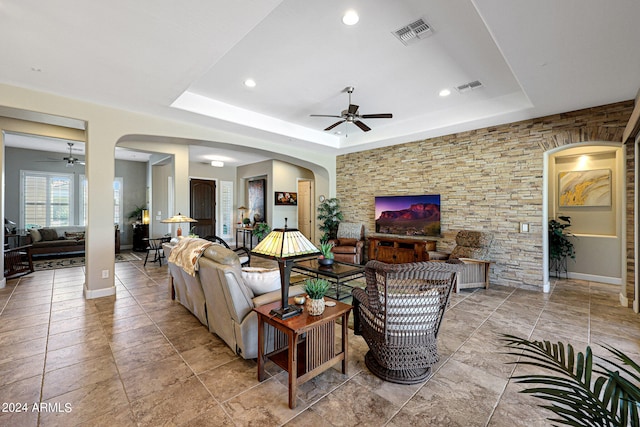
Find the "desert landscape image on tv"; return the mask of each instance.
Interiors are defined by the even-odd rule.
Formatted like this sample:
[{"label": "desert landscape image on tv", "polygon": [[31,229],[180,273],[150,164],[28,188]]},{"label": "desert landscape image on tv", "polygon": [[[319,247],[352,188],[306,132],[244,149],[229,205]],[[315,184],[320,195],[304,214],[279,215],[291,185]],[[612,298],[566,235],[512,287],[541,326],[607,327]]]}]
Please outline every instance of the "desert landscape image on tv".
[{"label": "desert landscape image on tv", "polygon": [[413,236],[439,236],[441,231],[440,222],[440,195],[417,195],[415,196],[381,196],[375,197],[375,216],[376,232],[380,233]]}]

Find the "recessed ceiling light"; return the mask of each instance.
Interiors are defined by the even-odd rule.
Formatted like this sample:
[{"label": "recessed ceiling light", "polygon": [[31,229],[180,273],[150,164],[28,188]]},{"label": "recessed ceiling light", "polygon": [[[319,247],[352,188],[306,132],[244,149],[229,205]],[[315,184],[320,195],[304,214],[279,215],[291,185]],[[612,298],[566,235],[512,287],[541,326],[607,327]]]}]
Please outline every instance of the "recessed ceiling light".
[{"label": "recessed ceiling light", "polygon": [[244,81],[244,85],[248,87],[252,88],[256,86],[256,82],[252,79],[247,79]]},{"label": "recessed ceiling light", "polygon": [[448,96],[452,93],[451,92],[450,90],[445,88],[446,89],[442,89],[439,93],[439,96],[444,97]]},{"label": "recessed ceiling light", "polygon": [[359,17],[357,13],[353,10],[348,10],[344,15],[342,18],[342,22],[346,25],[350,25],[348,26],[354,25],[359,21]]},{"label": "recessed ceiling light", "polygon": [[214,160],[212,161],[211,162],[211,166],[216,167],[224,167],[224,162],[219,160]]}]

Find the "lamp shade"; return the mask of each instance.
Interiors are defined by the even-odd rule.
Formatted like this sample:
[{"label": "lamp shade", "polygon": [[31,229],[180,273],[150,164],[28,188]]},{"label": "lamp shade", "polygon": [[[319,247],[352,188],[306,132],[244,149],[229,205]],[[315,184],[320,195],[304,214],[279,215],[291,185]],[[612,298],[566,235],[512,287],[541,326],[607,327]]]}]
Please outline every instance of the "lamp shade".
[{"label": "lamp shade", "polygon": [[169,218],[161,220],[160,222],[163,223],[186,223],[197,222],[197,220],[191,218],[180,213],[177,214],[179,215],[175,215]]},{"label": "lamp shade", "polygon": [[257,255],[273,259],[288,259],[317,254],[320,253],[317,247],[310,241],[297,229],[289,229],[285,227],[284,229],[274,229],[251,251]]},{"label": "lamp shade", "polygon": [[288,305],[288,297],[291,271],[293,264],[293,259],[303,257],[320,253],[317,247],[311,242],[297,229],[291,229],[287,228],[286,223],[287,219],[285,217],[285,227],[281,229],[274,229],[251,251],[255,255],[276,260],[279,266],[281,282],[281,308],[272,310],[272,314],[282,319],[285,319],[300,314],[303,310],[298,307]]}]

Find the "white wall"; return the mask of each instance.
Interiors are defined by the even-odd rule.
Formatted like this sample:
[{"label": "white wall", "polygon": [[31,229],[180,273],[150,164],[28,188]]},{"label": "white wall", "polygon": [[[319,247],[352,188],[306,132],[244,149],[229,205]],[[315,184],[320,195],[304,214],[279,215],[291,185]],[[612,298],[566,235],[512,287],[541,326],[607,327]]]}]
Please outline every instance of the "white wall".
[{"label": "white wall", "polygon": [[288,218],[287,225],[292,228],[298,228],[298,211],[297,206],[275,206],[275,192],[297,192],[297,184],[299,179],[313,179],[313,174],[308,170],[288,163],[277,161],[273,161],[273,192],[272,197],[274,198],[273,215],[273,223],[278,226],[284,226],[284,218]]}]

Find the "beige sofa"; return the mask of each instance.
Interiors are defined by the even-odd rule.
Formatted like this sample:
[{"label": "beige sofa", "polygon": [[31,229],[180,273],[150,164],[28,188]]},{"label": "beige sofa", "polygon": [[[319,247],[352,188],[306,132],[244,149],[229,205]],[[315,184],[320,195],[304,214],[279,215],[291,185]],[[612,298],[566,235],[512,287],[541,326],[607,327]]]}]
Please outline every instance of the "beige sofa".
[{"label": "beige sofa", "polygon": [[[168,264],[171,276],[172,297],[192,312],[209,331],[220,337],[237,354],[246,359],[257,358],[258,338],[257,316],[252,308],[280,300],[279,271],[270,269],[241,268],[239,256],[231,250],[215,243],[205,249],[198,261],[198,268],[194,275],[189,274],[184,268],[178,266],[171,255],[172,251],[180,249],[180,244],[164,243],[163,248],[169,260]],[[289,296],[304,294],[303,286],[291,286]],[[258,291],[261,287],[270,291],[257,295]]]}]

